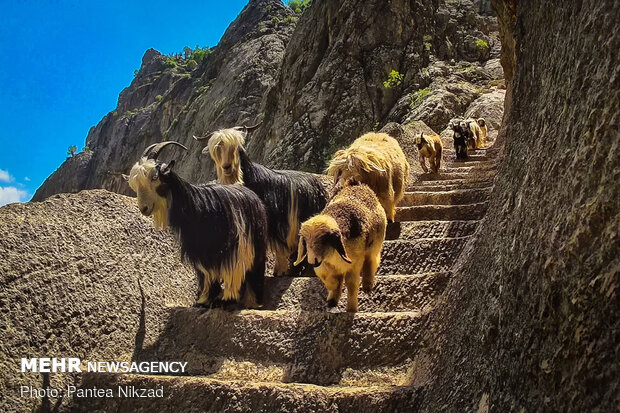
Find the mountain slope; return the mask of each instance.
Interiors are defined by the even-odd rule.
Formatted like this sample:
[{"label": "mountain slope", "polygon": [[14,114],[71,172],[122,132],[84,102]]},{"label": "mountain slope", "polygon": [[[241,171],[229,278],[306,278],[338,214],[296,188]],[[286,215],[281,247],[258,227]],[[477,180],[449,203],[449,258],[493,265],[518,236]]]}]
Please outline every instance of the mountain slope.
[{"label": "mountain slope", "polygon": [[[254,160],[267,165],[318,172],[323,170],[326,160],[338,147],[348,144],[364,132],[378,128],[391,121],[422,120],[437,131],[443,130],[450,118],[459,114],[488,88],[499,85],[503,75],[497,68],[499,45],[495,18],[480,14],[472,1],[423,2],[366,0],[362,5],[352,0],[340,2],[317,0],[301,15],[296,15],[279,0],[251,0],[226,32],[213,52],[193,71],[181,58],[176,68],[167,68],[168,58],[153,50],[146,51],[139,73],[130,86],[120,94],[117,109],[107,115],[89,132],[86,143],[93,152],[66,161],[35,193],[33,201],[41,200],[54,193],[103,188],[124,194],[133,194],[122,178],[148,144],[165,139],[177,140],[189,147],[189,153],[172,147],[166,156],[177,159],[177,170],[190,181],[203,182],[214,178],[212,161],[200,155],[201,146],[191,138],[214,129],[262,120],[264,125],[248,139],[248,150]],[[383,83],[394,69],[402,75],[401,84],[386,88]]]}]

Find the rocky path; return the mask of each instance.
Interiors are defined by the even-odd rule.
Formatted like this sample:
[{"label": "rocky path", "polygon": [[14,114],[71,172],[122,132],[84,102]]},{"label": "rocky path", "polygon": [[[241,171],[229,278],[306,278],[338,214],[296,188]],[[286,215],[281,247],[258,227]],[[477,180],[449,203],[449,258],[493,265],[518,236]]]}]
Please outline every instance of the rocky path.
[{"label": "rocky path", "polygon": [[420,392],[414,359],[421,346],[421,340],[428,315],[450,279],[453,266],[485,214],[496,168],[493,149],[477,151],[467,162],[455,163],[452,148],[447,146],[440,175],[423,175],[410,185],[396,217],[402,222],[389,228],[375,290],[369,295],[360,292],[359,313],[345,313],[346,293],[335,311],[326,310],[326,290],[317,278],[293,277],[268,278],[266,288],[267,293],[265,309],[230,312],[218,310],[207,311],[190,308],[169,308],[166,330],[155,344],[142,350],[137,358],[141,360],[189,361],[189,376],[177,377],[164,376],[94,375],[84,377],[84,386],[111,387],[122,385],[150,388],[164,387],[164,399],[90,399],[77,403],[75,410],[198,411],[412,411],[419,402]]}]

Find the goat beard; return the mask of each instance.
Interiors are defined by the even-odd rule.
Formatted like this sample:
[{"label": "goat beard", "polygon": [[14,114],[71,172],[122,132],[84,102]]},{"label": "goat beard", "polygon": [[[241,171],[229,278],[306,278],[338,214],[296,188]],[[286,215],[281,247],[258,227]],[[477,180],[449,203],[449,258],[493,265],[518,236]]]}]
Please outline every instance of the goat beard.
[{"label": "goat beard", "polygon": [[230,184],[243,184],[243,174],[239,166],[233,169],[233,173],[229,175],[225,174],[222,169],[218,167],[217,171],[219,183],[227,185]]}]

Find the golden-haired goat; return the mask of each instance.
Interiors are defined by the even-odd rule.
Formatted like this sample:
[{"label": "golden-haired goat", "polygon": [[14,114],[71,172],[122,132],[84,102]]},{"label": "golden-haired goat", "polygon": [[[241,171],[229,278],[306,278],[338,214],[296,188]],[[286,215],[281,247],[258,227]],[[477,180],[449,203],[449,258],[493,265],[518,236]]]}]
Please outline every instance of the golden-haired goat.
[{"label": "golden-haired goat", "polygon": [[403,198],[407,181],[409,174],[410,166],[397,140],[384,133],[378,133],[370,132],[357,139],[346,149],[337,151],[330,163],[326,173],[333,178],[337,189],[339,184],[351,178],[368,185],[375,193],[384,209],[389,222],[393,222],[398,202]]}]

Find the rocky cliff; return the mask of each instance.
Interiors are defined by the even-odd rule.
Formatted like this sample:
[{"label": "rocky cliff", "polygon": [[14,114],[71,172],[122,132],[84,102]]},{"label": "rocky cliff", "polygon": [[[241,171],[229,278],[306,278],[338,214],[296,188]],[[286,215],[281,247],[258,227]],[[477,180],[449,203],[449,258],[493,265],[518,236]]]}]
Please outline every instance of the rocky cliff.
[{"label": "rocky cliff", "polygon": [[[381,127],[391,121],[402,123],[420,119],[440,133],[452,117],[463,114],[471,102],[502,84],[503,75],[499,62],[499,40],[495,18],[488,15],[488,2],[455,0],[426,2],[392,1],[365,1],[363,8],[354,0],[339,2],[315,0],[310,8],[300,15],[285,7],[280,0],[251,0],[208,56],[196,68],[179,58],[174,63],[154,50],[147,50],[134,82],[120,94],[117,109],[107,115],[89,132],[86,143],[92,151],[67,160],[37,191],[32,200],[41,200],[52,194],[94,188],[102,188],[125,194],[133,194],[122,178],[147,144],[164,139],[178,140],[191,148],[187,154],[173,148],[168,155],[176,158],[178,171],[191,181],[203,182],[214,178],[212,162],[200,156],[200,148],[190,137],[217,128],[262,120],[263,125],[248,141],[248,150],[256,161],[272,166],[321,171],[327,159],[338,148],[349,143],[364,132]],[[393,70],[398,74],[385,86]]]},{"label": "rocky cliff", "polygon": [[620,226],[620,136],[618,132],[620,109],[619,46],[620,6],[617,1],[568,2],[495,0],[494,4],[502,27],[504,70],[512,80],[512,96],[507,102],[504,133],[498,139],[505,144],[504,157],[491,199],[487,217],[459,270],[463,277],[453,278],[446,291],[443,308],[435,317],[436,333],[428,338],[439,347],[433,352],[436,380],[425,398],[425,411],[615,411],[620,403],[620,361],[618,354],[620,323],[618,230]]}]

